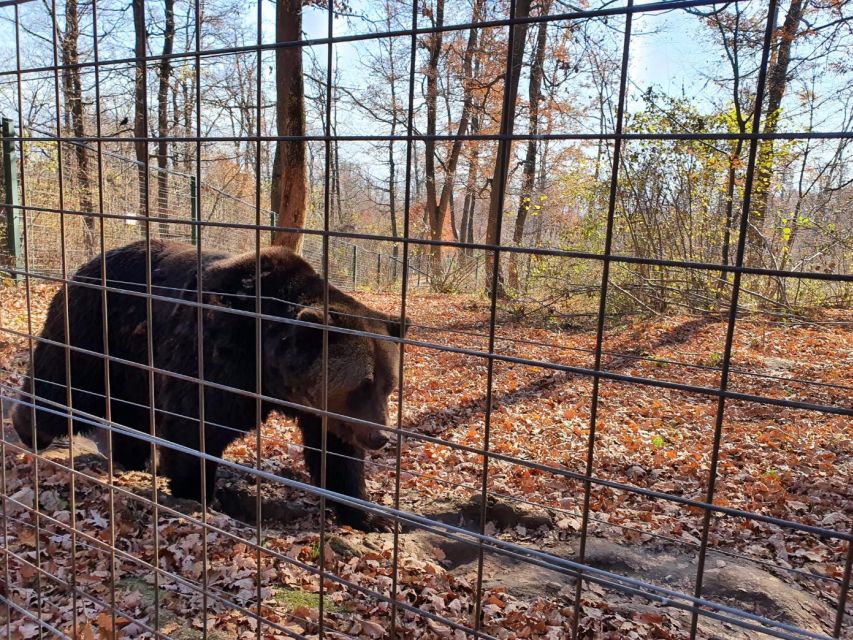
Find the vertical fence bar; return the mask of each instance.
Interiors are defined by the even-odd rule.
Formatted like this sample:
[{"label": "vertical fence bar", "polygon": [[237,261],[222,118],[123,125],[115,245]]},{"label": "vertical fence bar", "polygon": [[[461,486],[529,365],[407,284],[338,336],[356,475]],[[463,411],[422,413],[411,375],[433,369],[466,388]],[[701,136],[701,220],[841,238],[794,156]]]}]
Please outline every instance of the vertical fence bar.
[{"label": "vertical fence bar", "polygon": [[[714,424],[714,432],[710,455],[710,463],[705,501],[708,505],[714,503],[722,447],[725,422],[726,400],[725,394],[728,389],[741,287],[742,273],[736,270],[732,279],[732,286],[721,368],[718,400]],[[777,0],[770,0],[768,4],[761,58],[758,70],[755,107],[752,116],[752,133],[757,134],[761,131],[762,117],[767,117],[762,112],[773,34],[776,27]],[[734,265],[741,268],[745,262],[747,237],[759,151],[759,141],[753,138],[750,142],[744,180],[744,192],[739,232]],[[706,559],[709,546],[712,512],[706,508],[703,514],[702,527],[694,587],[694,597],[701,598],[703,591]],[[699,611],[694,609],[691,616],[690,639],[694,640],[698,637]]]},{"label": "vertical fence bar", "polygon": [[[23,242],[24,290],[27,319],[27,359],[30,371],[34,371],[35,355],[33,308],[31,243],[28,216],[23,214]],[[38,637],[43,637],[41,631],[44,601],[42,574],[42,544],[41,540],[42,518],[39,509],[34,509],[33,516],[35,542],[34,546],[36,574],[35,578],[36,606],[36,615],[35,619],[39,626]],[[32,465],[33,501],[34,506],[40,504],[40,484],[41,470],[39,464],[39,447],[37,443],[36,389],[34,376],[30,376],[29,388],[31,403],[30,412],[31,429],[30,434],[34,456]],[[18,131],[24,131],[24,108],[22,82],[21,28],[21,19],[20,4],[15,4],[14,14],[15,26],[15,60]],[[27,196],[27,157],[22,153],[20,158],[21,202],[25,212],[28,203]],[[4,550],[9,554],[8,545]],[[6,507],[4,498],[4,516]],[[5,432],[1,437],[5,440]]]},{"label": "vertical fence bar", "polygon": [[[522,58],[515,62],[515,38],[520,38],[522,42],[526,35],[526,26],[521,26],[517,21],[518,2],[523,8],[522,16],[529,14],[530,0],[509,0],[510,25],[507,32],[506,55],[506,66],[503,73],[504,83],[500,121],[500,134],[507,143],[497,147],[495,163],[503,168],[493,181],[492,188],[497,190],[497,202],[492,266],[491,273],[485,274],[492,280],[488,291],[489,301],[489,320],[486,368],[486,391],[483,423],[481,481],[478,490],[481,499],[478,530],[481,535],[485,535],[488,515],[490,460],[493,451],[491,441],[492,419],[495,406],[495,358],[498,292],[500,280],[500,252],[507,184],[513,139],[514,103],[510,96],[509,84],[516,73],[521,73]],[[477,547],[477,569],[474,606],[474,633],[480,634],[484,620],[483,609],[485,549],[481,541]]]},{"label": "vertical fence bar", "polygon": [[3,164],[5,195],[6,225],[6,247],[10,257],[10,264],[16,270],[15,281],[22,281],[23,255],[21,244],[22,230],[20,202],[18,183],[18,171],[17,154],[14,141],[15,131],[14,125],[11,119],[3,117],[2,122],[3,148]]},{"label": "vertical fence bar", "polygon": [[273,242],[275,235],[275,228],[277,224],[277,215],[275,211],[270,211],[270,225],[272,228],[270,231],[270,241]]},{"label": "vertical fence bar", "polygon": [[[407,135],[403,222],[403,262],[408,265],[412,193],[412,164],[414,149],[412,138],[414,115],[414,95],[417,39],[415,32],[418,20],[418,0],[412,0],[408,94],[406,131]],[[399,356],[398,373],[399,381],[398,392],[396,448],[394,475],[394,508],[400,509],[403,440],[402,431],[403,422],[405,381],[405,344],[401,342],[399,346]],[[401,532],[400,522],[395,522],[393,529],[391,604],[391,621],[390,636],[394,638],[398,637],[397,622],[398,617],[399,575],[399,536]],[[408,276],[404,270],[401,286],[401,297],[400,316],[401,336],[404,335],[407,316],[407,296]]]},{"label": "vertical fence bar", "polygon": [[[598,373],[602,368],[605,333],[605,324],[610,278],[610,271],[617,206],[620,163],[624,142],[618,137],[614,142],[610,176],[604,244],[596,327],[593,369]],[[592,501],[592,482],[595,472],[596,435],[599,427],[600,388],[601,377],[593,376],[589,423],[584,468],[583,496],[578,557],[581,563],[585,563]],[[634,0],[627,0],[619,76],[618,95],[614,125],[617,136],[622,135],[624,125],[630,65],[630,51],[634,12]],[[585,575],[581,572],[575,585],[574,615],[572,621],[572,639],[580,638],[580,619]]]},{"label": "vertical fence bar", "polygon": [[[261,133],[263,94],[264,90],[262,78],[263,58],[263,36],[262,25],[264,24],[263,3],[257,1],[256,30],[257,59],[255,78],[256,103],[255,122],[257,141],[255,148],[255,184],[254,217],[256,227],[254,231],[255,275],[256,281],[260,283],[262,269],[260,257],[261,253],[261,184],[262,144],[260,140]],[[263,516],[262,479],[258,478],[255,483],[256,495],[255,509],[257,514],[255,540],[258,548],[255,558],[257,569],[256,594],[258,619],[256,640],[261,640],[265,625],[260,623],[263,602],[262,561],[263,529],[261,525]],[[263,343],[262,332],[263,325],[260,316],[262,309],[262,286],[256,286],[254,303],[255,317],[255,354],[261,353]],[[261,395],[263,388],[263,367],[261,359],[256,354],[255,369],[255,417],[259,424],[263,414]],[[258,468],[262,468],[262,455],[263,441],[262,430],[258,427],[255,434],[255,463]],[[203,400],[205,391],[200,388],[199,397]],[[207,627],[207,612],[205,612],[205,635]]]},{"label": "vertical fence bar", "polygon": [[376,277],[377,287],[382,283],[381,274],[381,253],[377,253],[377,262]]},{"label": "vertical fence bar", "polygon": [[196,177],[195,175],[189,177],[190,201],[190,214],[192,222],[191,229],[191,241],[192,245],[197,246],[198,242],[199,229],[198,224],[199,220],[198,193],[198,185]]},{"label": "vertical fence bar", "polygon": [[[325,105],[324,148],[322,261],[323,295],[323,317],[325,323],[329,317],[330,285],[330,218],[331,210],[330,183],[332,144],[332,102],[336,99],[337,85],[333,92],[334,38],[334,10],[333,3],[329,2],[327,8],[327,29],[329,40],[326,51]],[[325,325],[322,334],[322,392],[321,405],[324,413],[321,417],[320,468],[320,488],[327,489],[329,419],[325,412],[329,410],[329,333]],[[326,560],[326,521],[324,516],[327,503],[325,496],[320,496],[320,511],[319,552],[317,560],[319,588],[318,614],[319,624],[318,634],[320,640],[325,637],[324,631]]]}]

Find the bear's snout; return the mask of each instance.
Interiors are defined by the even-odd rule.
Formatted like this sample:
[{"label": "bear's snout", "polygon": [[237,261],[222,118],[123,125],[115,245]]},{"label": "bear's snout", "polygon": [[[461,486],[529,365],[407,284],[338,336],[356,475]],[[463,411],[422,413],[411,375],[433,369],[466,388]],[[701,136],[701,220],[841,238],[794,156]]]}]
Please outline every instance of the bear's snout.
[{"label": "bear's snout", "polygon": [[385,432],[377,428],[371,428],[357,438],[361,444],[366,447],[373,450],[377,450],[382,448],[389,442],[389,438],[386,436]]}]

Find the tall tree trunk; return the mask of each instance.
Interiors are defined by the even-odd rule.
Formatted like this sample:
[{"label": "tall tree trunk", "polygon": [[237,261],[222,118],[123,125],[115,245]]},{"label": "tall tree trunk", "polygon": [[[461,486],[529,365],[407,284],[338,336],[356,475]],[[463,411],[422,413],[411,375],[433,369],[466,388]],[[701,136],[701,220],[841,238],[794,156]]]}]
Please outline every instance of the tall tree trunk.
[{"label": "tall tree trunk", "polygon": [[[728,266],[730,262],[731,235],[734,221],[734,196],[737,174],[737,169],[741,162],[741,157],[743,146],[743,139],[739,138],[736,143],[735,149],[733,154],[729,159],[726,183],[725,210],[725,224],[723,232],[723,238],[721,254],[721,261],[724,266]],[[742,127],[741,133],[745,132]]]},{"label": "tall tree trunk", "polygon": [[[195,74],[179,74],[179,81],[182,103],[182,107],[180,111],[175,107],[175,117],[176,123],[181,123],[183,134],[188,140],[181,145],[183,149],[183,170],[187,173],[194,173],[193,160],[195,152],[195,144],[189,140],[193,133],[193,118],[195,95]],[[194,49],[196,31],[202,27],[204,15],[203,5],[199,5],[201,15],[193,19],[194,3],[187,3],[186,12],[182,19],[184,26],[183,32],[184,36],[183,51],[189,51]]]},{"label": "tall tree trunk", "polygon": [[[427,201],[426,206],[431,235],[431,239],[440,241],[451,205],[456,173],[463,144],[462,138],[467,132],[471,116],[473,101],[473,88],[474,80],[473,65],[478,33],[476,29],[471,29],[463,57],[463,105],[455,137],[445,164],[445,174],[440,196],[436,202],[436,184],[434,170],[434,143],[431,155],[428,151],[427,162],[433,162],[432,172],[434,177],[427,180]],[[441,246],[433,245],[431,251],[432,266],[435,273],[440,272],[441,266]],[[485,0],[476,0],[473,5],[471,22],[476,23],[480,18]],[[439,40],[439,51],[431,50],[430,71],[435,70],[435,82],[437,82],[437,67],[440,44]],[[433,99],[432,122],[433,136],[435,132],[435,103]],[[439,0],[439,7],[442,12],[443,21],[443,0]],[[451,225],[456,240],[455,220]],[[432,53],[436,54],[435,67],[433,67]],[[428,97],[432,95],[428,88]]]},{"label": "tall tree trunk", "polygon": [[[63,79],[66,107],[66,122],[70,122],[74,137],[80,139],[85,137],[85,117],[79,66],[77,66],[79,59],[78,41],[79,37],[79,17],[77,0],[66,0],[65,23],[65,32],[61,41],[61,49],[64,69]],[[81,211],[87,214],[93,212],[93,207],[88,164],[88,150],[81,141],[74,145],[76,162],[76,180],[79,191],[79,206]],[[95,253],[95,240],[94,217],[86,214],[83,218],[84,246],[87,256],[92,257]]]},{"label": "tall tree trunk", "polygon": [[[332,143],[333,158],[334,174],[333,173],[334,181],[333,185],[334,195],[334,201],[338,220],[343,224],[343,217],[342,196],[339,149],[339,142],[336,138]],[[332,129],[332,133],[337,139],[337,103],[335,100],[332,104],[333,114]]]},{"label": "tall tree trunk", "polygon": [[[185,77],[181,83],[181,87],[183,98],[183,115],[182,113],[184,135],[190,138],[193,134],[193,127],[192,118],[194,107],[194,98],[195,94],[194,79],[187,80]],[[194,156],[195,146],[192,142],[188,141],[184,144],[184,171],[188,173],[194,172],[193,162]]]},{"label": "tall tree trunk", "polygon": [[[395,261],[399,258],[400,248],[396,240],[399,234],[397,215],[397,170],[394,149],[394,139],[397,133],[397,127],[399,119],[398,115],[399,107],[396,87],[397,75],[395,51],[393,43],[389,42],[387,47],[389,71],[387,78],[389,85],[391,104],[391,123],[390,139],[388,142],[389,194],[389,210],[391,230],[391,235],[395,240],[392,246],[392,256]],[[386,4],[387,25],[389,30],[393,29],[391,4]],[[395,265],[392,274],[396,277],[398,270]]]},{"label": "tall tree trunk", "polygon": [[415,201],[420,202],[422,195],[422,186],[423,182],[421,175],[421,168],[419,158],[421,154],[415,153],[412,154],[412,159],[414,182]]},{"label": "tall tree trunk", "polygon": [[[471,158],[469,162],[469,171],[466,183],[466,191],[465,200],[463,204],[463,217],[459,234],[460,242],[470,245],[474,243],[474,235],[473,230],[475,219],[474,217],[477,199],[476,183],[478,178],[478,150],[476,145],[472,151]],[[471,256],[474,250],[469,247],[464,247],[461,252],[467,256]],[[472,132],[476,133],[477,129],[473,127]]]},{"label": "tall tree trunk", "polygon": [[[767,71],[767,105],[763,131],[766,135],[776,133],[779,121],[781,104],[788,82],[788,70],[790,62],[792,46],[803,18],[804,9],[809,0],[791,0],[784,23],[776,36],[776,51]],[[774,141],[770,139],[761,143],[759,151],[752,199],[751,224],[748,238],[756,258],[761,255],[761,240],[759,236],[768,208],[774,161]],[[760,261],[756,259],[755,264],[760,265]]]},{"label": "tall tree trunk", "polygon": [[[308,199],[306,144],[304,140],[280,140],[276,146],[271,191],[271,206],[277,217],[277,224],[281,227],[303,228],[306,219]],[[302,49],[298,47],[276,48],[276,115],[278,136],[305,136],[304,79],[302,61]],[[301,38],[302,10],[302,0],[278,0],[276,16],[276,42],[298,42]],[[288,247],[297,252],[301,250],[303,233],[279,229],[274,233],[273,244]]]},{"label": "tall tree trunk", "polygon": [[[474,230],[475,216],[474,218],[476,203],[476,194],[474,194],[471,199],[468,219],[467,236],[465,241],[469,245],[474,245]],[[473,256],[473,249],[468,246],[467,252],[469,256]]]},{"label": "tall tree trunk", "polygon": [[[392,237],[396,239],[399,233],[398,229],[397,218],[396,161],[394,151],[394,140],[397,130],[397,106],[395,82],[396,78],[394,72],[393,47],[389,47],[389,54],[392,69],[390,86],[392,107],[391,128],[391,140],[388,141],[389,193],[389,211]],[[396,260],[399,255],[399,246],[395,240],[392,247],[392,257]]]},{"label": "tall tree trunk", "polygon": [[[61,37],[62,63],[65,67],[62,73],[62,82],[65,95],[65,118],[66,126],[70,126],[74,138],[82,138],[86,136],[85,115],[83,101],[83,91],[80,82],[80,69],[77,65],[80,57],[78,46],[80,34],[80,17],[78,11],[77,0],[67,0],[65,4],[65,32]],[[89,159],[88,150],[81,141],[74,144],[74,155],[77,166],[76,178],[77,186],[80,191],[80,210],[87,214],[92,212],[92,191],[89,176]],[[95,219],[89,214],[83,217],[83,245],[87,256],[93,256],[95,252]]]},{"label": "tall tree trunk", "polygon": [[[158,150],[157,154],[158,170],[158,213],[160,218],[167,219],[169,211],[168,188],[168,159],[169,145],[166,139],[169,134],[168,109],[171,74],[172,67],[170,57],[172,53],[175,33],[174,0],[164,0],[165,24],[163,50],[163,58],[160,63],[160,73],[158,91]],[[169,224],[162,221],[159,225],[160,237],[168,236]]]},{"label": "tall tree trunk", "polygon": [[[424,215],[428,226],[431,240],[440,242],[442,229],[438,219],[439,213],[436,178],[436,145],[435,141],[437,112],[438,86],[438,67],[442,46],[444,7],[444,0],[436,0],[434,25],[438,30],[429,36],[428,47],[426,110],[427,114],[425,149],[425,181],[426,199]],[[431,244],[430,250],[431,274],[441,274],[441,246]]]},{"label": "tall tree trunk", "polygon": [[457,232],[456,223],[456,211],[455,206],[454,191],[452,188],[448,191],[450,192],[448,209],[450,216],[450,227],[452,235],[454,241],[458,241],[459,237]]},{"label": "tall tree trunk", "polygon": [[[473,141],[469,161],[468,174],[466,182],[466,193],[462,226],[460,233],[461,241],[468,244],[473,244],[473,236],[474,216],[477,198],[477,182],[479,178],[479,163],[480,141]],[[479,133],[480,123],[479,114],[483,107],[482,103],[473,111],[471,121],[471,132],[474,136]],[[475,57],[474,64],[473,77],[479,77],[480,67],[480,58]],[[462,252],[469,257],[474,253],[470,247],[465,247]]]},{"label": "tall tree trunk", "polygon": [[[531,137],[539,134],[539,111],[544,70],[544,59],[547,40],[547,22],[539,22],[528,88],[529,105],[528,114],[528,127]],[[533,199],[536,176],[536,155],[538,142],[534,136],[528,140],[525,158],[523,165],[522,185],[514,228],[513,243],[519,247],[522,243],[526,219],[531,207],[537,206]],[[514,291],[519,291],[518,254],[510,253],[508,257],[508,275],[509,287]],[[541,9],[542,15],[546,17],[550,8],[550,0],[545,0]]]},{"label": "tall tree trunk", "polygon": [[[519,82],[528,23],[522,23],[514,26],[512,46],[512,64],[505,82],[505,111],[501,125],[502,136],[498,142],[494,172],[491,182],[490,199],[487,224],[486,242],[490,245],[499,245],[500,239],[499,218],[512,150],[512,143],[509,137],[513,133]],[[498,264],[494,250],[486,253],[486,286],[488,295],[492,294],[492,284]],[[529,15],[530,0],[519,0],[516,5],[516,17],[525,18]],[[500,273],[498,272],[496,296],[505,297],[505,291]]]},{"label": "tall tree trunk", "polygon": [[[396,163],[394,153],[394,143],[392,139],[388,144],[389,187],[389,207],[391,230],[392,237],[396,239],[399,235],[397,220],[397,205],[396,182]],[[399,249],[398,245],[395,241],[392,247],[392,257],[396,259],[399,254]],[[392,121],[392,128],[391,137],[395,135],[395,127]]]},{"label": "tall tree trunk", "polygon": [[134,52],[136,59],[135,67],[134,98],[134,148],[138,171],[138,214],[143,217],[146,213],[146,205],[148,197],[148,187],[149,177],[147,167],[148,153],[147,134],[146,111],[146,63],[144,59],[147,52],[147,35],[145,21],[145,0],[132,0],[131,4],[133,13],[135,40]]},{"label": "tall tree trunk", "polygon": [[[463,202],[462,213],[458,234],[459,240],[462,244],[466,242],[468,221],[469,217],[469,208],[472,194],[468,191],[466,186],[466,190]],[[466,254],[464,246],[460,251],[462,255]]]}]

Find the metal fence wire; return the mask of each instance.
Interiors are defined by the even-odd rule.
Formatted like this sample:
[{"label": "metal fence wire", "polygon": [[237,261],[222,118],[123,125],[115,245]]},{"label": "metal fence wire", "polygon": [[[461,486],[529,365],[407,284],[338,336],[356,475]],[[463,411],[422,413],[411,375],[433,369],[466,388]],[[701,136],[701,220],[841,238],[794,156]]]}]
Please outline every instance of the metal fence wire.
[{"label": "metal fence wire", "polygon": [[[443,1],[387,3],[396,20],[359,20],[372,3],[252,3],[239,42],[222,36],[238,4],[177,3],[186,50],[160,53],[161,7],[134,0],[133,10],[101,0],[0,3],[0,31],[12,54],[0,68],[5,113],[0,330],[0,398],[3,408],[1,620],[5,638],[853,638],[850,590],[853,549],[851,330],[853,235],[849,217],[816,198],[813,217],[793,211],[772,237],[751,200],[764,186],[768,140],[784,148],[837,143],[843,165],[851,129],[826,130],[798,119],[767,129],[765,122],[785,116],[771,94],[789,23],[811,2],[716,3],[706,0],[582,3],[473,0],[454,15]],[[631,115],[637,40],[653,20],[679,15],[708,22],[743,4],[755,9],[750,24],[718,20],[729,54],[748,40],[756,62],[744,75],[754,87],[754,109],[724,131],[668,124],[643,129]],[[612,100],[611,120],[599,129],[525,130],[515,97],[534,83],[523,44],[581,33],[616,41],[619,55],[576,83]],[[657,226],[624,200],[636,185],[628,165],[650,153],[649,168],[667,163],[655,143],[731,160],[730,221],[707,228],[690,204],[679,232],[642,249],[633,225]],[[489,196],[468,191],[469,234],[424,231],[423,150],[456,143],[479,148]],[[582,194],[573,175],[550,188],[591,213],[530,230],[513,210],[535,206],[516,185],[528,141],[594,166],[600,190]],[[455,71],[495,116],[457,130],[458,105],[447,104],[448,128],[421,125],[431,82],[424,56],[461,51],[469,37],[487,52],[477,65],[493,65],[494,82],[477,85],[461,57]],[[349,128],[337,104],[356,93],[337,56],[372,46],[398,47],[391,78],[406,88]],[[280,141],[302,141],[310,154],[309,211],[305,227],[279,228],[268,198],[273,151]],[[276,300],[262,292],[265,250],[277,230],[302,234],[301,252],[323,281],[322,291]],[[275,92],[265,75],[281,51],[303,51],[310,123],[307,135],[282,136],[273,128]],[[337,182],[390,149],[399,153],[372,206],[383,211],[398,197],[394,227],[350,215]],[[217,79],[214,59],[237,65],[254,92],[239,129],[214,123],[235,105],[206,103]],[[188,115],[165,136],[156,136],[156,84],[165,60],[176,70],[174,94],[196,95]],[[93,255],[140,241],[145,265],[136,281],[109,278],[106,267],[73,276]],[[234,289],[205,289],[206,250],[246,255],[253,272]],[[178,266],[187,285],[159,284],[159,240],[178,240],[196,248],[193,259]],[[133,90],[134,72],[143,74],[142,134],[116,129],[119,94]],[[273,14],[292,4],[310,26],[301,41],[276,40]],[[850,45],[851,6],[828,6],[840,42]],[[823,362],[801,367],[775,348],[789,339]],[[83,296],[89,296],[94,348],[77,338]],[[74,83],[82,80],[88,120],[75,132]],[[142,57],[133,53],[134,13],[152,40]],[[107,349],[122,331],[142,347],[133,357]],[[284,347],[268,340],[278,330],[300,359],[267,365]],[[23,443],[12,427],[12,414],[31,416],[32,442]],[[42,442],[39,424],[59,420],[67,441]],[[311,379],[310,392],[281,387],[287,368]],[[201,488],[201,503],[174,495],[177,479]],[[155,167],[157,144],[166,140],[174,149],[166,169]],[[849,164],[839,175],[832,198],[849,198]],[[387,399],[388,419],[352,407]],[[673,243],[680,232],[692,234],[695,253],[680,254]],[[566,238],[588,224],[597,249]],[[33,367],[39,353],[55,353],[57,372]],[[221,150],[237,148],[247,162],[234,171]],[[726,191],[714,181],[707,196],[725,208]],[[363,372],[342,401],[340,379]],[[154,334],[168,306],[172,333]],[[743,354],[762,351],[766,367],[753,366]],[[578,73],[570,52],[557,74]],[[669,206],[662,192],[650,195],[651,208]],[[338,288],[367,305],[342,304]],[[37,46],[47,47],[48,61],[29,57]],[[668,181],[700,182],[696,171]],[[231,369],[250,370],[249,380],[236,380]],[[365,453],[365,441],[387,446]]]},{"label": "metal fence wire", "polygon": [[[101,150],[99,157],[105,181],[103,204],[104,225],[104,248],[110,250],[145,238],[144,207],[154,211],[158,219],[152,236],[160,240],[198,244],[199,229],[204,228],[203,244],[233,253],[251,251],[255,244],[255,219],[257,212],[254,204],[206,181],[204,172],[200,181],[193,175],[142,163],[117,153]],[[56,188],[56,167],[50,163],[34,163],[30,168],[22,197],[34,210],[26,218],[30,271],[57,276],[61,274],[63,253],[60,246],[58,192]],[[330,242],[330,284],[343,289],[398,287],[402,277],[402,264],[398,257],[370,249],[370,243],[334,238]],[[66,271],[73,272],[101,250],[92,216],[75,215],[64,221]],[[98,151],[90,144],[59,139],[49,131],[31,127],[30,132],[54,143],[53,148],[61,150],[68,171],[76,172],[75,152],[81,149],[94,158]],[[301,253],[318,271],[322,264],[322,239],[316,235],[303,239]],[[429,285],[428,263],[416,256],[409,263],[412,288]],[[64,202],[70,211],[84,212],[92,207],[81,207],[82,188],[75,184],[64,189]],[[17,253],[5,241],[3,253],[7,261],[24,256],[20,241]],[[141,208],[139,196],[140,170],[147,176],[142,188],[147,195]],[[274,213],[264,209],[260,215],[267,224],[274,225]],[[476,289],[476,278],[466,278],[462,285],[467,290]],[[167,176],[165,193],[160,188],[160,176]],[[16,231],[22,239],[26,232],[21,228]]]}]

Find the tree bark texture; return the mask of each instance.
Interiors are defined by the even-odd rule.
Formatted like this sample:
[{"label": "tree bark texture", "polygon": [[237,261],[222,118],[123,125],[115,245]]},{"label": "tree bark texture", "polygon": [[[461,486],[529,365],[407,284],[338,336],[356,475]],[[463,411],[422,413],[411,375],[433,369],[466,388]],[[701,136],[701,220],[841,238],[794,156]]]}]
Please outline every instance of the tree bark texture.
[{"label": "tree bark texture", "polygon": [[[85,138],[85,115],[80,74],[80,70],[78,66],[79,56],[78,42],[79,38],[79,13],[77,0],[67,0],[65,10],[65,31],[61,40],[61,51],[64,68],[63,81],[65,98],[66,122],[70,122],[74,138]],[[76,181],[79,192],[79,207],[82,212],[89,213],[93,211],[89,165],[88,150],[84,144],[74,144],[76,164]],[[88,257],[95,255],[96,246],[94,218],[89,214],[82,217],[84,248]]]},{"label": "tree bark texture", "polygon": [[146,207],[148,196],[148,188],[149,178],[147,165],[148,154],[146,111],[146,64],[144,59],[147,52],[147,34],[145,22],[145,0],[132,0],[131,4],[133,15],[135,39],[134,52],[136,58],[134,88],[134,148],[138,173],[138,213],[141,217],[146,215]]},{"label": "tree bark texture", "polygon": [[[533,137],[539,133],[539,116],[544,70],[544,59],[547,40],[547,22],[540,22],[538,26],[528,88],[528,130]],[[531,207],[538,206],[533,197],[536,177],[537,140],[532,137],[528,141],[523,167],[521,191],[514,228],[513,239],[514,245],[521,246],[527,217]],[[510,289],[519,291],[518,253],[510,253],[508,257],[508,277]],[[546,0],[541,7],[542,15],[547,15],[551,4]]]},{"label": "tree bark texture", "polygon": [[[158,137],[157,162],[158,170],[157,174],[158,214],[160,218],[167,219],[169,214],[168,171],[168,163],[169,145],[167,139],[169,132],[168,111],[170,82],[172,70],[170,56],[173,50],[175,31],[174,0],[164,0],[165,22],[163,50],[163,58],[160,63],[159,74],[158,99]],[[167,236],[169,229],[168,222],[159,222],[159,229],[161,237]]]},{"label": "tree bark texture", "polygon": [[[279,140],[276,146],[271,187],[271,203],[279,227],[303,228],[306,220],[308,201],[307,163],[306,144],[304,140]],[[301,47],[284,47],[276,49],[276,120],[278,136],[305,136],[304,83]],[[302,0],[278,0],[276,19],[276,42],[298,42],[301,38]],[[273,244],[288,247],[297,252],[301,249],[303,233],[278,228],[273,237]]]},{"label": "tree bark texture", "polygon": [[[501,128],[502,137],[498,141],[495,166],[491,182],[490,199],[487,224],[486,242],[490,245],[498,245],[500,240],[503,191],[506,187],[508,170],[513,145],[509,137],[513,133],[519,82],[528,24],[522,23],[514,26],[511,54],[512,58],[504,88],[505,112],[502,117]],[[488,295],[492,295],[492,285],[496,270],[499,266],[495,251],[486,251],[486,287]],[[516,5],[516,17],[521,18],[529,16],[530,0],[520,0]],[[495,296],[504,297],[506,292],[499,272]]]},{"label": "tree bark texture", "polygon": [[[473,64],[478,41],[478,31],[471,28],[463,56],[463,104],[454,140],[445,164],[445,173],[440,195],[438,195],[435,172],[435,141],[428,141],[426,160],[427,166],[427,191],[426,214],[429,226],[431,240],[441,241],[446,219],[452,205],[452,197],[455,184],[455,177],[463,145],[463,138],[467,132],[471,118],[474,82]],[[437,33],[431,42],[430,59],[428,70],[428,135],[435,135],[438,65],[441,49],[441,34]],[[431,245],[431,267],[434,273],[441,273],[441,245]],[[471,23],[478,22],[482,13],[485,0],[476,0],[472,8]],[[436,26],[440,27],[443,23],[444,0],[438,0],[436,15]],[[451,226],[456,240],[455,220]]]}]

